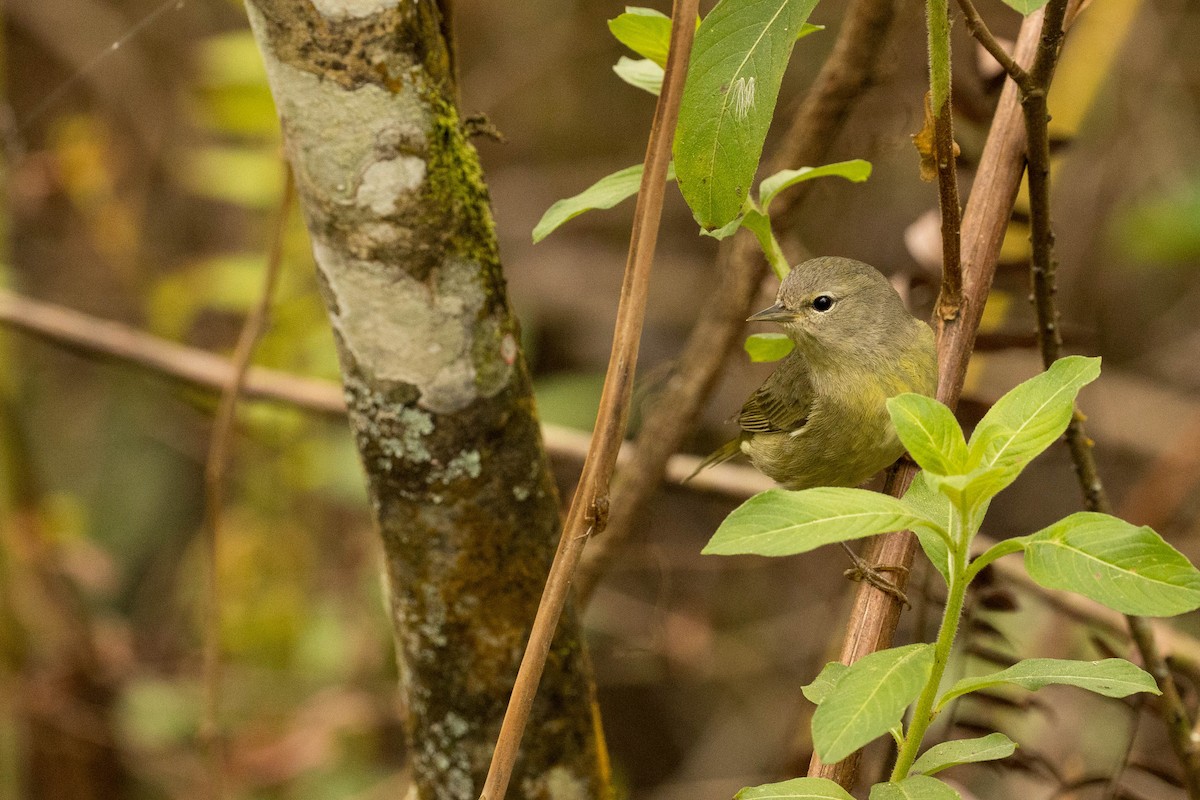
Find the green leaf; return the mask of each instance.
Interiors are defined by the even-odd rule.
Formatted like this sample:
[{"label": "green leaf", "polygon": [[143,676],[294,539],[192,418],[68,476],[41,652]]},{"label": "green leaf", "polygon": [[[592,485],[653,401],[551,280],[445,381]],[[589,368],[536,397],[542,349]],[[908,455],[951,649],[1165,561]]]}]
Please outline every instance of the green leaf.
[{"label": "green leaf", "polygon": [[914,775],[897,782],[879,783],[871,787],[870,800],[961,800],[959,793],[951,787],[939,780],[923,775]]},{"label": "green leaf", "polygon": [[819,674],[810,684],[803,686],[801,690],[807,700],[816,705],[820,705],[833,689],[848,667],[840,662],[829,662],[824,666]]},{"label": "green leaf", "polygon": [[1113,658],[1090,662],[1071,660],[1039,658],[1024,660],[1007,669],[987,675],[961,679],[938,700],[938,708],[944,707],[950,700],[967,693],[1002,684],[1013,684],[1032,691],[1050,685],[1070,685],[1109,697],[1119,698],[1140,692],[1160,693],[1152,676],[1124,659]]},{"label": "green leaf", "polygon": [[721,228],[740,213],[757,169],[783,77],[794,43],[817,0],[721,0],[702,22],[696,34],[690,68],[681,103],[673,151],[682,193],[701,228]]},{"label": "green leaf", "polygon": [[[930,485],[928,474],[922,471],[917,474],[901,501],[921,517],[935,521],[942,531],[950,531],[957,514],[949,499]],[[913,529],[926,556],[948,584],[951,570],[949,542],[945,538],[926,526],[920,526]]]},{"label": "green leaf", "polygon": [[812,732],[815,750],[823,762],[832,763],[839,761],[901,722],[905,708],[917,697],[929,676],[934,657],[934,646],[927,644],[914,644],[880,651],[866,656],[847,668],[832,690],[817,708],[812,720]]},{"label": "green leaf", "polygon": [[967,446],[962,430],[950,409],[936,400],[919,394],[907,393],[887,399],[886,405],[893,424],[901,441],[915,461],[926,471],[940,475],[960,475],[967,471]]},{"label": "green leaf", "polygon": [[1066,428],[1074,412],[1074,402],[1079,389],[1099,376],[1100,359],[1071,356],[1058,360],[1046,371],[1014,388],[997,401],[976,427],[968,446],[971,465],[985,468],[998,467],[1005,469],[1006,478],[996,490],[998,492],[1014,480],[1024,467],[1058,438]]},{"label": "green leaf", "polygon": [[1075,592],[1123,613],[1144,616],[1171,616],[1200,608],[1200,574],[1187,559],[1148,527],[1138,527],[1112,516],[1091,512],[1078,512],[1036,533],[1024,538],[1026,569],[1034,580],[1043,586]]},{"label": "green leaf", "polygon": [[722,227],[714,229],[700,229],[700,234],[720,241],[732,235],[745,225],[745,216],[738,216]]},{"label": "green leaf", "polygon": [[1008,471],[1000,467],[978,468],[965,475],[945,475],[929,474],[929,484],[946,496],[959,508],[970,514],[973,526],[971,533],[974,534],[974,521],[981,520],[983,515],[979,511],[1001,490],[1010,483]]},{"label": "green leaf", "polygon": [[787,356],[794,348],[794,343],[786,334],[774,333],[760,333],[751,335],[745,340],[744,347],[752,362],[768,362],[777,361]]},{"label": "green leaf", "polygon": [[660,94],[665,72],[662,68],[649,59],[641,59],[635,60],[622,56],[613,67],[613,71],[625,82],[637,88],[648,92],[656,96]]},{"label": "green leaf", "polygon": [[1048,0],[1003,0],[1006,4],[1023,15],[1027,16],[1045,6]]},{"label": "green leaf", "polygon": [[822,778],[805,777],[792,779],[777,783],[744,788],[735,795],[735,800],[855,800],[841,786],[831,780]]},{"label": "green leaf", "polygon": [[[555,202],[544,214],[533,230],[533,242],[539,242],[564,223],[587,211],[595,209],[608,209],[636,194],[639,190],[644,166],[639,164],[618,171],[602,178],[579,194]],[[675,176],[673,168],[669,165],[668,169],[667,180],[673,180]]]},{"label": "green leaf", "polygon": [[670,41],[671,21],[669,17],[654,9],[631,7],[627,7],[626,12],[608,21],[609,29],[617,40],[638,54],[652,61],[660,67],[665,67]]},{"label": "green leaf", "polygon": [[762,211],[766,213],[772,200],[783,190],[795,184],[816,178],[830,176],[840,177],[855,182],[863,182],[870,176],[872,169],[871,163],[860,158],[816,167],[804,167],[793,170],[783,170],[763,180],[759,188],[759,204]]},{"label": "green leaf", "polygon": [[879,493],[854,488],[821,487],[797,491],[770,489],[752,497],[736,509],[724,520],[702,552],[706,554],[752,554],[778,556],[807,552],[826,544],[935,523],[917,514],[899,500]]},{"label": "green leaf", "polygon": [[983,737],[943,742],[933,746],[919,757],[911,768],[912,773],[931,775],[937,772],[957,765],[1003,759],[1015,752],[1017,745],[1008,737],[1001,733],[993,733]]},{"label": "green leaf", "polygon": [[801,24],[800,30],[796,37],[797,41],[814,33],[825,30],[825,25],[816,25],[808,23]]}]

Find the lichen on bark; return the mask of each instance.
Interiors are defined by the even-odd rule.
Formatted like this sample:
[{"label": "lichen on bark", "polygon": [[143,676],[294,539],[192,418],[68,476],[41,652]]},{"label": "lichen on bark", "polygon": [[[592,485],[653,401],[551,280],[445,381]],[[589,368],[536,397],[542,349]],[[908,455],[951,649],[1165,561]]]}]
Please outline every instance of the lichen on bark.
[{"label": "lichen on bark", "polygon": [[[469,798],[478,794],[558,535],[559,506],[544,452],[517,326],[507,300],[486,188],[476,154],[460,127],[438,4],[374,0],[247,0],[248,12],[268,73],[309,230],[342,367],[348,407],[385,553],[388,586],[410,739],[416,797]],[[512,787],[523,797],[600,798],[610,791],[593,698],[594,692],[575,616],[564,617],[533,715],[538,736],[529,737]]]}]

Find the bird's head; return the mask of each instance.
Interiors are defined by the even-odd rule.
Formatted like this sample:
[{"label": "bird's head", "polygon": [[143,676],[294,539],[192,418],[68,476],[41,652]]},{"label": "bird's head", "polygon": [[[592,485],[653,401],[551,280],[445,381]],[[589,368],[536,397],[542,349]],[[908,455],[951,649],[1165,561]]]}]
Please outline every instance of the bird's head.
[{"label": "bird's head", "polygon": [[883,346],[894,339],[911,318],[894,288],[878,270],[865,263],[841,257],[821,257],[806,261],[793,268],[782,282],[774,305],[751,316],[748,321],[780,323],[801,352],[813,359],[841,357],[848,352]]}]

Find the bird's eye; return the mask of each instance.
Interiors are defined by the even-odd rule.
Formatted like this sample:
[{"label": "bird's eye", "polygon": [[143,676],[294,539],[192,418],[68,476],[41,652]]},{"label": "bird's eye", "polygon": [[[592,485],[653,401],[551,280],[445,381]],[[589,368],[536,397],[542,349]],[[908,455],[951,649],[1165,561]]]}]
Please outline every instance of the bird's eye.
[{"label": "bird's eye", "polygon": [[826,312],[830,310],[834,304],[834,301],[832,297],[828,295],[819,295],[812,300],[812,307],[819,312]]}]

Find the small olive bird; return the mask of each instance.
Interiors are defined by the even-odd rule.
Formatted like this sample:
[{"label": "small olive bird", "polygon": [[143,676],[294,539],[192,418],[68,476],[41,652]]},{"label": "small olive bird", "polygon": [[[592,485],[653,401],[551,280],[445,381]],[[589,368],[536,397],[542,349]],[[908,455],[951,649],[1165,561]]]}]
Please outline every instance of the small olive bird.
[{"label": "small olive bird", "polygon": [[819,486],[857,486],[898,459],[905,451],[892,426],[885,404],[888,398],[908,391],[933,396],[937,382],[937,364],[933,333],[926,323],[911,316],[896,291],[880,272],[864,262],[838,257],[818,257],[795,266],[782,282],[774,305],[749,317],[750,322],[778,322],[796,346],[744,404],[738,417],[741,435],[706,458],[698,470],[743,452],[759,470],[788,490]]}]

